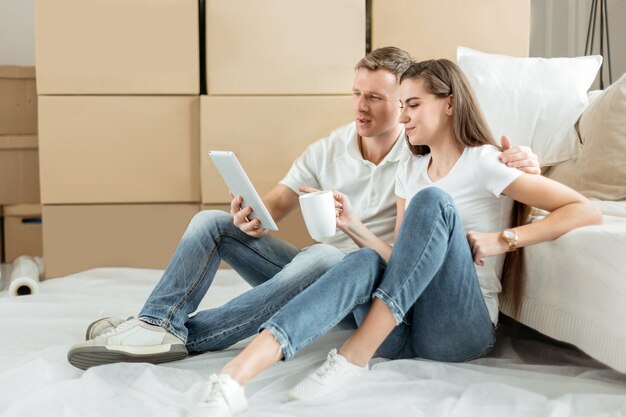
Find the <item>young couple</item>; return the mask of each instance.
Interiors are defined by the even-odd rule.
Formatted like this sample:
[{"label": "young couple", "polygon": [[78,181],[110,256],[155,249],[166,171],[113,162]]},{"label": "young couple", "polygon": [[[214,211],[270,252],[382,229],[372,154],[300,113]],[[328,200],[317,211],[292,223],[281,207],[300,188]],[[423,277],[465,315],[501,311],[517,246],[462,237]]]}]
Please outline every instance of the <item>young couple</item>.
[{"label": "young couple", "polygon": [[[322,399],[367,371],[367,362],[375,355],[393,359],[417,357],[446,361],[465,361],[485,355],[493,346],[504,254],[530,244],[553,239],[574,228],[600,222],[601,214],[576,192],[540,176],[536,159],[527,149],[513,148],[500,154],[464,76],[454,64],[445,60],[412,63],[406,53],[396,48],[380,48],[359,62],[353,87],[356,121],[310,146],[294,164],[285,179],[264,198],[273,216],[279,220],[297,205],[297,188],[336,189],[337,227],[344,233],[301,251],[270,236],[248,217],[250,209],[241,209],[241,198],[233,199],[231,213],[203,212],[193,218],[164,274],[136,320],[104,319],[94,322],[88,330],[88,341],[74,346],[67,355],[70,362],[80,368],[119,361],[146,361],[155,363],[182,358],[188,353],[221,350],[260,330],[258,336],[217,375],[212,376],[207,394],[191,415],[231,415],[247,408],[243,387],[254,376],[281,359],[290,359],[297,351],[352,313],[359,327],[338,351],[331,351],[325,364],[289,392],[293,399]],[[211,283],[221,258],[231,264],[254,288],[221,307],[189,315],[195,311]],[[542,222],[525,225],[510,224],[513,200],[552,211]]]}]

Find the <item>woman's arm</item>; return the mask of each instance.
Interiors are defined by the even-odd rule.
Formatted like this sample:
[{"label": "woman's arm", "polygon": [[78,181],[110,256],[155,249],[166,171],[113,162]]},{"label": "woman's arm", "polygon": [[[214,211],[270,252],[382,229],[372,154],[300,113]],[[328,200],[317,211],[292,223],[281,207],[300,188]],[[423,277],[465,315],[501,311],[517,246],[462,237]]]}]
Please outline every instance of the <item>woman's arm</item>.
[{"label": "woman's arm", "polygon": [[[541,221],[516,227],[512,229],[517,233],[517,247],[522,247],[554,239],[573,229],[588,225],[599,224],[603,221],[601,212],[579,193],[557,182],[538,175],[522,174],[504,190],[503,194],[527,205],[552,212]],[[493,233],[479,233],[470,231],[467,235],[474,257],[475,264],[483,265],[481,258],[505,253],[509,245],[499,232]]]},{"label": "woman's arm", "polygon": [[396,206],[397,210],[396,217],[396,222],[394,232],[394,241],[396,239],[400,229],[400,227],[402,223],[406,208],[406,199],[396,196]]},{"label": "woman's arm", "polygon": [[[348,198],[344,194],[334,191],[337,209],[337,227],[345,233],[360,247],[368,247],[375,250],[385,261],[388,261],[392,250],[392,245],[373,234],[356,216],[353,211]],[[396,236],[401,224],[404,212],[404,199],[396,197],[397,213],[394,237]]]}]

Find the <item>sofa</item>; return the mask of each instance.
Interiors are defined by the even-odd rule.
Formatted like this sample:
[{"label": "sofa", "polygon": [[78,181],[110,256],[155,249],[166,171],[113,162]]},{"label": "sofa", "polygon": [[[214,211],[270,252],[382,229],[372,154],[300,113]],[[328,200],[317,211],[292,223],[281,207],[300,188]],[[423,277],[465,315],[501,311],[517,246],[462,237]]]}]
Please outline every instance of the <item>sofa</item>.
[{"label": "sofa", "polygon": [[[525,248],[526,281],[520,309],[515,311],[511,297],[501,296],[501,312],[553,339],[574,345],[589,355],[621,372],[626,373],[626,74],[604,90],[587,92],[599,69],[601,57],[558,58],[554,59],[508,57],[459,48],[458,61],[473,86],[488,122],[496,136],[513,133],[512,142],[529,146],[539,155],[544,175],[569,186],[589,198],[603,213],[603,224],[574,230],[555,240]],[[532,220],[542,218],[539,212]]]}]

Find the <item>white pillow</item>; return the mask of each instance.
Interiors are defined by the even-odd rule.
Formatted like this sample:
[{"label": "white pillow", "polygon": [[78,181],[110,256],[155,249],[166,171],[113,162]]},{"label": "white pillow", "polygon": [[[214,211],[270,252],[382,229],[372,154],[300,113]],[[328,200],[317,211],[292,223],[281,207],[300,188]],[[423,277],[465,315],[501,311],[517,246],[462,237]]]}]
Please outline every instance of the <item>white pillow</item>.
[{"label": "white pillow", "polygon": [[530,146],[539,157],[541,165],[552,165],[572,158],[579,152],[579,145],[575,131],[572,127],[588,104],[587,91],[594,80],[602,61],[602,56],[591,56],[572,58],[523,58],[484,53],[460,46],[457,50],[457,62],[468,78],[472,86],[494,136],[498,142],[500,137],[506,133],[514,144]]}]

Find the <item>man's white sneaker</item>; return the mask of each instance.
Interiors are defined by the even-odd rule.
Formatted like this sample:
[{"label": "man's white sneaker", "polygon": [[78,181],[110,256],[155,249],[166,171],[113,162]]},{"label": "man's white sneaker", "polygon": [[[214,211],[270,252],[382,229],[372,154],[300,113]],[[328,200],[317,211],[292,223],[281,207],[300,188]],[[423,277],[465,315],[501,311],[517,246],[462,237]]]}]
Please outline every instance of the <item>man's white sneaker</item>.
[{"label": "man's white sneaker", "polygon": [[139,362],[160,363],[183,359],[188,355],[185,343],[166,330],[158,326],[154,326],[133,318],[124,322],[111,330],[85,342],[74,345],[68,353],[68,361],[73,365],[81,369],[87,369],[93,366],[119,362]]},{"label": "man's white sneaker", "polygon": [[332,349],[329,353],[326,361],[315,371],[294,387],[288,394],[289,400],[319,400],[327,397],[340,389],[369,370],[368,366],[362,367],[349,363],[344,357],[338,354],[336,349]]},{"label": "man's white sneaker", "polygon": [[214,374],[210,376],[210,383],[206,393],[201,402],[197,404],[188,417],[230,417],[245,410],[248,404],[245,395],[244,388],[227,374],[222,374],[218,375]]},{"label": "man's white sneaker", "polygon": [[90,340],[105,333],[109,332],[116,328],[119,325],[132,318],[125,319],[120,317],[104,317],[93,322],[89,325],[86,331],[85,340]]}]

